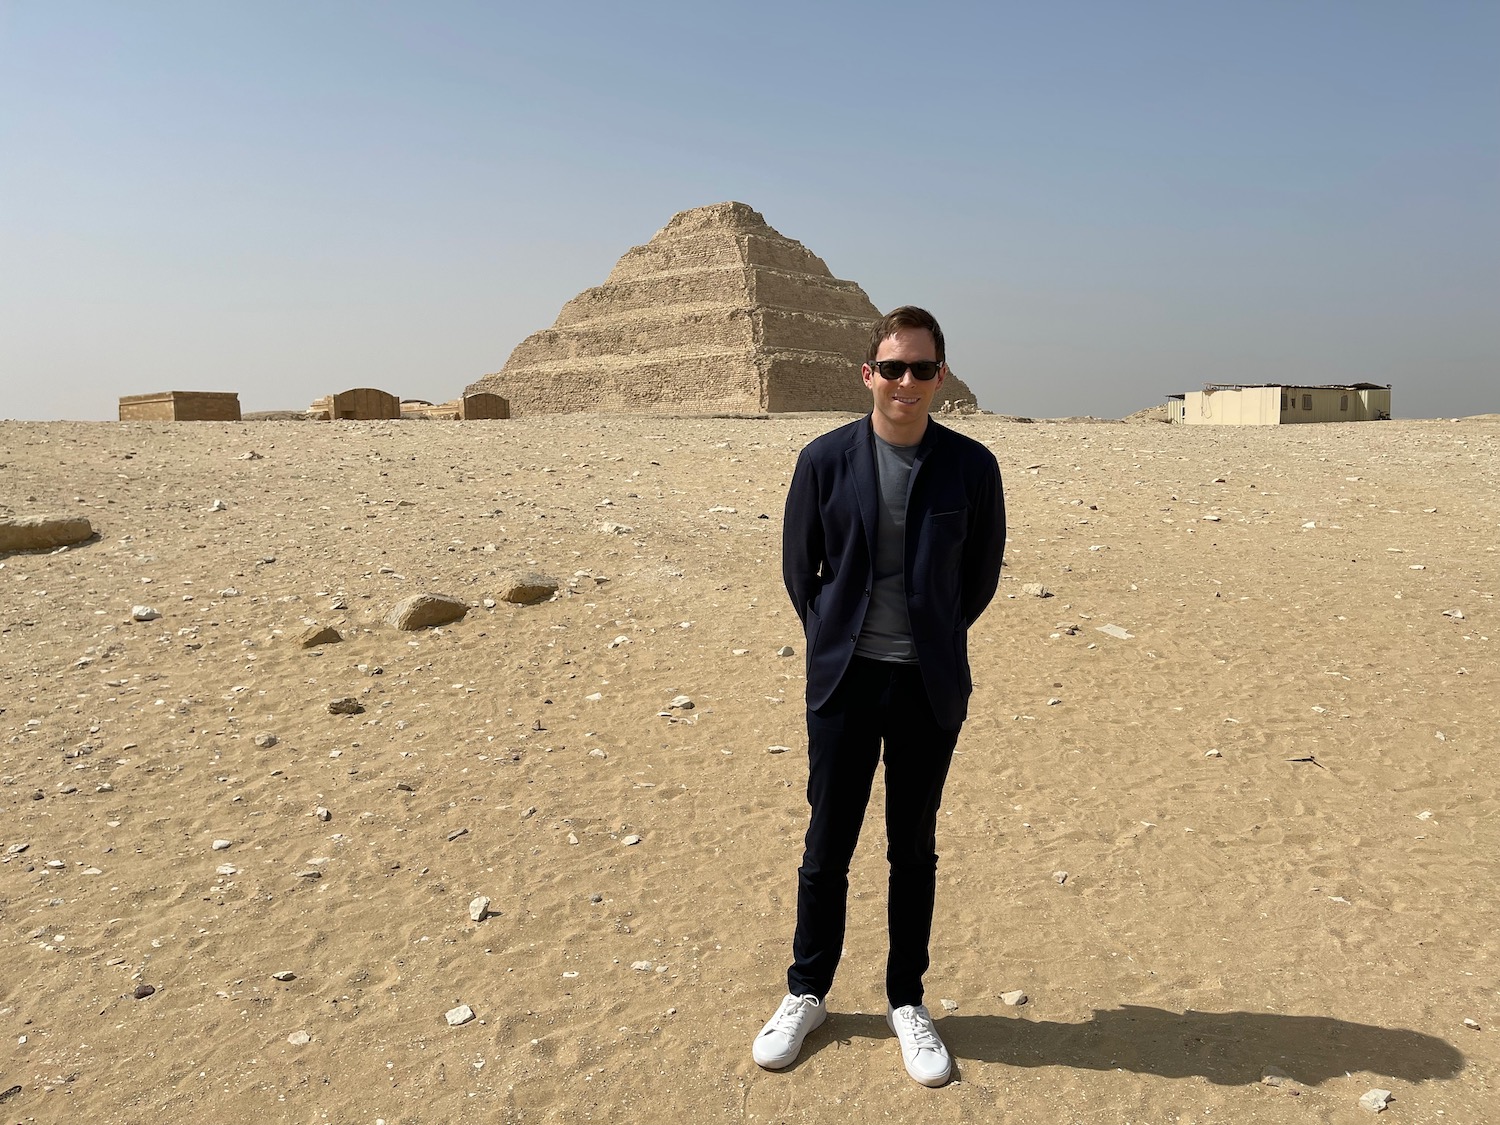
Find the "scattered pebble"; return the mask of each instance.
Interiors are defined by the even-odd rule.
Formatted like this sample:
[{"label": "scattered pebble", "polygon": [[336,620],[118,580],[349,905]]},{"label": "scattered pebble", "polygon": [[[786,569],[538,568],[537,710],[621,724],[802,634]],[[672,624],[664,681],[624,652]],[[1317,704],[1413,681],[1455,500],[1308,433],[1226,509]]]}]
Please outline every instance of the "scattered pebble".
[{"label": "scattered pebble", "polygon": [[622,838],[621,843],[625,846],[631,846],[641,843],[642,837],[636,834],[631,834]]},{"label": "scattered pebble", "polygon": [[290,1034],[287,1039],[288,1043],[294,1046],[301,1046],[309,1044],[311,1040],[310,1034],[304,1030],[300,1030]]},{"label": "scattered pebble", "polygon": [[1022,593],[1031,596],[1038,598],[1048,598],[1053,596],[1052,592],[1040,583],[1027,583],[1022,585]]},{"label": "scattered pebble", "polygon": [[271,974],[272,978],[281,982],[289,982],[296,979],[295,973],[283,970]]},{"label": "scattered pebble", "polygon": [[275,746],[279,740],[275,734],[268,732],[262,732],[255,735],[253,741],[256,746],[263,749]]},{"label": "scattered pebble", "polygon": [[216,873],[222,876],[231,876],[238,873],[238,868],[231,864],[223,864],[216,867]]},{"label": "scattered pebble", "polygon": [[1375,1088],[1368,1091],[1360,1097],[1358,1103],[1361,1108],[1373,1113],[1383,1112],[1388,1106],[1393,1097],[1392,1091]]},{"label": "scattered pebble", "polygon": [[1482,1028],[1478,1021],[1471,1018],[1464,1018],[1462,1022],[1466,1028],[1477,1031],[1482,1030]]},{"label": "scattered pebble", "polygon": [[941,999],[940,1003],[943,1009],[950,1012],[954,1012],[959,1010],[959,1003],[950,999]]},{"label": "scattered pebble", "polygon": [[330,714],[353,715],[363,713],[365,709],[359,701],[352,697],[341,697],[330,701],[327,705],[327,709]]},{"label": "scattered pebble", "polygon": [[480,895],[472,899],[468,906],[468,910],[471,920],[477,923],[482,921],[489,916],[489,910],[492,900],[487,896]]},{"label": "scattered pebble", "polygon": [[156,989],[153,985],[142,983],[135,988],[132,995],[135,999],[140,1000],[149,997],[155,993]]},{"label": "scattered pebble", "polygon": [[232,841],[225,839],[216,839],[212,841],[211,849],[217,851],[227,849],[232,846]]},{"label": "scattered pebble", "polygon": [[450,832],[447,836],[447,842],[453,842],[469,834],[469,828],[463,827]]},{"label": "scattered pebble", "polygon": [[653,968],[653,963],[648,960],[640,960],[632,963],[631,968],[636,971],[643,972],[650,972]]},{"label": "scattered pebble", "polygon": [[1029,998],[1025,992],[1021,990],[1012,990],[1002,993],[1000,996],[1001,1001],[1008,1006],[1020,1006],[1026,1004]]},{"label": "scattered pebble", "polygon": [[315,809],[315,817],[322,822],[327,822],[331,820],[331,811],[325,807],[320,806]]},{"label": "scattered pebble", "polygon": [[776,650],[776,655],[779,657],[789,657],[794,655],[794,649],[788,645],[783,645]]},{"label": "scattered pebble", "polygon": [[1069,872],[1060,870],[1054,872],[1052,876],[1055,881],[1060,885],[1066,884],[1065,883],[1069,877]]},{"label": "scattered pebble", "polygon": [[451,1026],[461,1026],[475,1019],[475,1014],[470,1006],[466,1004],[461,1004],[445,1013],[446,1022]]},{"label": "scattered pebble", "polygon": [[686,695],[677,695],[670,701],[669,706],[674,709],[687,710],[691,710],[695,708],[695,703],[693,699]]},{"label": "scattered pebble", "polygon": [[786,753],[790,751],[791,747],[783,745],[772,745],[768,747],[768,752],[773,755]]},{"label": "scattered pebble", "polygon": [[139,622],[144,622],[159,619],[161,614],[158,610],[149,606],[137,605],[132,608],[132,619]]}]

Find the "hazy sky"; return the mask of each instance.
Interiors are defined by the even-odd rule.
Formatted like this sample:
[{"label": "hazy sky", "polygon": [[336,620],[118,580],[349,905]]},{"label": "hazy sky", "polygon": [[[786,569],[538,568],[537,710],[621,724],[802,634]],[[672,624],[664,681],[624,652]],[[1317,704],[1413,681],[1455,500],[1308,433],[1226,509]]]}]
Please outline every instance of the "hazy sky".
[{"label": "hazy sky", "polygon": [[111,419],[118,395],[170,389],[239,391],[243,410],[298,409],[327,392],[365,385],[440,402],[504,363],[511,349],[683,208],[743,200],[886,308],[909,302],[929,306],[945,325],[951,363],[990,411],[1038,416],[1120,416],[1206,382],[1392,382],[1395,415],[1422,418],[1500,410],[1500,4],[1492,0],[1071,0],[985,3],[500,3],[283,0],[3,0],[0,4],[0,417]]}]

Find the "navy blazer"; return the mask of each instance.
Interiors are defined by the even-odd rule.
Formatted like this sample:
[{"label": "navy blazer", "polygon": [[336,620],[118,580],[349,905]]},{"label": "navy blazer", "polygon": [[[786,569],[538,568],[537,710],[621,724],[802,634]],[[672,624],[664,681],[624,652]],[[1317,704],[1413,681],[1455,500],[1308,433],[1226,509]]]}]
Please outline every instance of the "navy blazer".
[{"label": "navy blazer", "polygon": [[[998,585],[1006,533],[1002,482],[996,458],[985,446],[930,419],[914,460],[905,523],[905,592],[917,657],[935,718],[945,730],[962,726],[972,688],[967,649],[967,632],[992,599]],[[848,668],[870,602],[879,497],[879,481],[871,420],[868,416],[812,440],[799,456],[787,496],[783,529],[783,578],[806,635],[807,707],[813,711],[827,703]]]}]

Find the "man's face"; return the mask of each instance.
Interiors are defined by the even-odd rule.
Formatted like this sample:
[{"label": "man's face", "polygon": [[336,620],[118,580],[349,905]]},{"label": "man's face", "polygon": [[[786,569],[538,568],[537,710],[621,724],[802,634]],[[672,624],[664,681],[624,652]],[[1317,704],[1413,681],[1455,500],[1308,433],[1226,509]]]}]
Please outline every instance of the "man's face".
[{"label": "man's face", "polygon": [[[946,378],[946,365],[940,367],[935,378],[925,381],[916,380],[908,369],[899,380],[887,380],[869,363],[862,366],[863,381],[872,393],[876,432],[890,442],[896,436],[895,444],[910,444],[921,438],[933,398]],[[882,340],[876,354],[876,360],[937,361],[936,346],[931,332],[924,328],[903,328]]]}]

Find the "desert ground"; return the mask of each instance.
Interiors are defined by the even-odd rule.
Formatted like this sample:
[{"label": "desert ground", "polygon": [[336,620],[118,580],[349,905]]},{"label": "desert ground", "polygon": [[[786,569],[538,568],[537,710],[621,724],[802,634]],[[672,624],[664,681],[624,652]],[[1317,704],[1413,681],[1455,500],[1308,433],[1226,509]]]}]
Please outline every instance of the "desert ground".
[{"label": "desert ground", "polygon": [[[944,802],[930,1004],[957,1063],[954,1083],[932,1091],[909,1080],[883,1018],[884,868],[878,793],[854,867],[848,947],[824,1024],[787,1072],[759,1071],[749,1042],[783,995],[804,816],[803,640],[778,570],[783,496],[798,448],[848,415],[710,419],[576,416],[495,422],[0,423],[0,516],[85,515],[98,538],[68,549],[0,557],[0,1123],[915,1122],[1146,1125],[1364,1122],[1367,1091],[1392,1091],[1382,1121],[1472,1125],[1500,1121],[1500,617],[1500,420],[1488,419],[1247,428],[949,420],[996,452],[1006,481],[1010,534],[1000,594],[970,636],[975,692]],[[413,633],[383,623],[398,600],[430,591],[472,604],[462,622]],[[531,606],[502,598],[517,571],[554,576],[558,594]],[[334,625],[343,641],[302,647],[309,624]]]}]

